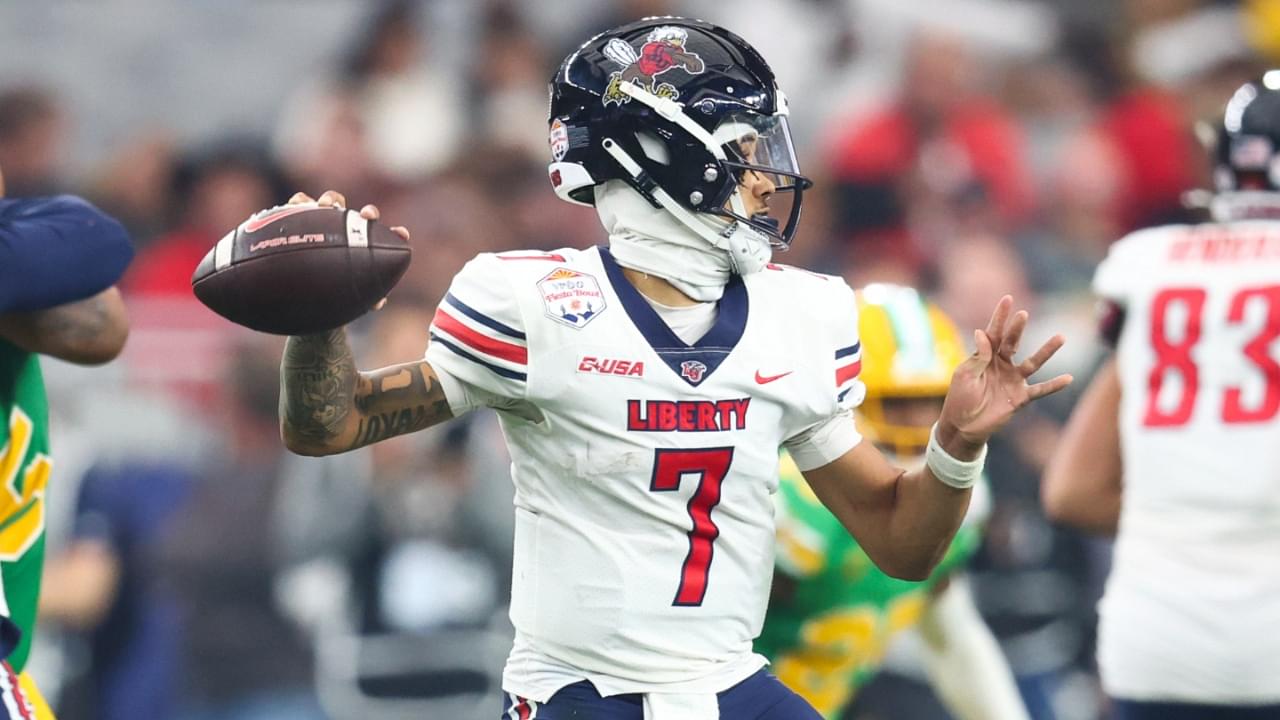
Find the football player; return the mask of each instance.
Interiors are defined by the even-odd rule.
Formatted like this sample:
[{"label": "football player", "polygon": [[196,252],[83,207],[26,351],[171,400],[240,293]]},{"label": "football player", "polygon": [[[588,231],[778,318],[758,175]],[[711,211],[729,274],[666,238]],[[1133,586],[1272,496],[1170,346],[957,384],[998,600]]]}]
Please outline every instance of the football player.
[{"label": "football player", "polygon": [[[985,483],[975,484],[975,498],[948,551],[925,582],[912,582],[894,578],[879,570],[864,551],[806,485],[793,460],[784,453],[776,516],[778,551],[770,606],[755,650],[768,657],[779,680],[799,693],[827,718],[839,718],[858,690],[878,673],[892,639],[904,629],[919,627],[926,673],[950,712],[962,720],[1021,720],[1028,717],[1007,664],[991,632],[976,611],[966,583],[957,575],[981,543],[980,524],[986,511]],[[909,469],[923,465],[931,426],[938,417],[953,371],[964,361],[965,353],[957,328],[938,306],[925,301],[913,288],[874,284],[857,292],[859,335],[864,345],[861,378],[867,395],[854,414],[859,432],[896,463]]]},{"label": "football player", "polygon": [[3,180],[0,175],[0,414],[0,478],[5,490],[0,497],[0,720],[50,719],[52,715],[24,668],[31,645],[44,556],[45,494],[51,471],[47,405],[38,356],[42,354],[81,364],[101,364],[114,358],[122,349],[128,328],[124,306],[114,285],[132,257],[132,245],[122,225],[81,199],[68,196],[28,199],[3,199]]},{"label": "football player", "polygon": [[1109,309],[1103,330],[1116,351],[1096,375],[1075,410],[1043,481],[1042,494],[1049,516],[1094,532],[1116,535],[1112,568],[1099,608],[1098,659],[1102,681],[1120,720],[1280,718],[1280,514],[1280,356],[1275,343],[1280,329],[1280,71],[1241,87],[1228,103],[1218,137],[1211,223],[1142,229],[1117,242],[1096,272],[1093,286]]},{"label": "football player", "polygon": [[[770,263],[771,251],[791,243],[808,180],[799,174],[787,125],[787,105],[765,60],[738,36],[702,21],[655,17],[605,32],[586,42],[563,62],[551,81],[549,177],[564,200],[594,206],[610,236],[608,247],[478,255],[456,275],[435,316],[425,359],[366,373],[356,370],[344,330],[289,339],[282,363],[282,432],[288,447],[308,455],[341,452],[440,422],[479,407],[497,408],[513,459],[516,522],[511,616],[518,633],[504,673],[507,718],[628,720],[816,718],[810,706],[764,671],[765,660],[751,650],[765,611],[773,562],[772,494],[777,488],[778,448],[787,446],[814,491],[883,570],[899,578],[926,578],[961,523],[983,460],[986,439],[1024,404],[1067,386],[1068,375],[1032,385],[1028,379],[1064,342],[1057,335],[1023,362],[1013,360],[1028,318],[1003,297],[985,330],[975,332],[978,351],[958,369],[930,443],[927,466],[906,473],[860,439],[850,411],[863,399],[854,293],[839,279]],[[631,58],[653,56],[651,44],[666,42],[681,60],[629,74]],[[321,204],[343,204],[341,195],[329,191]]]}]

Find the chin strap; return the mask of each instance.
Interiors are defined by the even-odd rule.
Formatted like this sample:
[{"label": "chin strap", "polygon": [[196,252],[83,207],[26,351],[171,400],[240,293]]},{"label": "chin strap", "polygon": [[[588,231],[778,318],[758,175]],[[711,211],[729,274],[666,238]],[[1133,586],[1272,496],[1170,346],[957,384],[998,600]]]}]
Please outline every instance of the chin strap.
[{"label": "chin strap", "polygon": [[[734,273],[745,275],[763,270],[771,258],[772,250],[769,238],[763,233],[741,222],[732,221],[721,232],[677,202],[662,188],[655,184],[647,190],[661,206],[681,223],[713,246],[728,253]],[[602,142],[603,147],[633,179],[640,183],[645,174],[642,167],[612,138],[605,138]],[[736,206],[742,206],[736,190],[733,197]]]},{"label": "chin strap", "polygon": [[763,233],[735,220],[731,225],[729,234],[725,237],[727,244],[726,250],[729,254],[736,274],[743,275],[763,271],[772,258],[772,248],[770,239]]}]

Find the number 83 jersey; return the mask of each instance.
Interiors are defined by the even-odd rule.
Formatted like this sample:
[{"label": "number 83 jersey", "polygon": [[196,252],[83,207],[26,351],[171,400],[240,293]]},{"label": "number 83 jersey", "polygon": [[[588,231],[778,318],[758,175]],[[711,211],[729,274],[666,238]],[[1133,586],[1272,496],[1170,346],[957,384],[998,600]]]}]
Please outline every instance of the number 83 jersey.
[{"label": "number 83 jersey", "polygon": [[1095,275],[1094,290],[1124,312],[1116,359],[1121,388],[1119,423],[1123,463],[1123,507],[1112,572],[1100,610],[1099,658],[1108,691],[1126,697],[1191,697],[1200,702],[1280,701],[1280,638],[1272,631],[1280,622],[1280,362],[1280,222],[1252,220],[1220,224],[1166,226],[1137,232],[1116,243]]},{"label": "number 83 jersey", "polygon": [[427,358],[439,375],[456,413],[478,404],[497,407],[514,465],[516,527],[511,615],[518,635],[504,678],[505,690],[543,702],[561,686],[587,678],[603,693],[666,691],[716,692],[733,685],[764,665],[750,647],[761,628],[773,570],[774,531],[772,494],[777,490],[778,448],[786,444],[804,470],[829,463],[860,442],[849,412],[863,397],[854,294],[841,279],[782,266],[730,280],[709,331],[693,345],[679,339],[627,279],[606,248],[479,255],[456,276],[433,321]]}]

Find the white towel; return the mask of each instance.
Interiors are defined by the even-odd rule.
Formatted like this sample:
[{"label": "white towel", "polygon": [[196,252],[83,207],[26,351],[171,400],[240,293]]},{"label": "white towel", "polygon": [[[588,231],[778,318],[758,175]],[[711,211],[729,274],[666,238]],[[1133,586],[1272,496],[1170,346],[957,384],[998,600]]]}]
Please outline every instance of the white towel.
[{"label": "white towel", "polygon": [[644,720],[719,720],[720,716],[717,694],[712,693],[645,693],[644,698]]}]

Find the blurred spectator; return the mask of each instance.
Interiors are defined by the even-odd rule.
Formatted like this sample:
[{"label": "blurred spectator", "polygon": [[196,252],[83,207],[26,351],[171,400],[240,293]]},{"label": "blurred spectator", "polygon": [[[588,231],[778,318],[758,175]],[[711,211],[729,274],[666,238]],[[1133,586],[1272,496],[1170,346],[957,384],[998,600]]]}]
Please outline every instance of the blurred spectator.
[{"label": "blurred spectator", "polygon": [[514,4],[505,0],[489,4],[485,15],[481,41],[478,51],[473,89],[477,96],[477,113],[481,121],[474,129],[486,145],[522,154],[535,161],[545,161],[548,155],[547,119],[547,88],[549,59],[535,36],[529,32]]},{"label": "blurred spectator", "polygon": [[[468,463],[466,422],[437,430],[393,439],[370,448],[373,463],[374,503],[383,550],[376,563],[376,580],[366,589],[372,592],[365,606],[366,630],[426,633],[444,626],[485,625],[501,603],[500,589],[507,586],[505,549],[496,558],[488,555],[489,542],[474,533],[475,524],[467,517],[476,510],[466,502],[478,481],[508,483],[507,476],[480,479],[473,475]],[[379,368],[423,353],[431,314],[425,307],[402,304],[379,313],[372,334],[373,350],[367,364]]]},{"label": "blurred spectator", "polygon": [[406,182],[422,179],[444,167],[459,152],[464,126],[461,90],[455,79],[425,64],[425,38],[419,25],[418,4],[410,0],[380,0],[335,74],[304,85],[287,100],[272,141],[277,155],[294,178],[317,195],[322,188],[342,188],[354,206],[375,197],[374,191],[382,180]]},{"label": "blurred spectator", "polygon": [[1110,101],[1101,114],[1097,131],[1114,148],[1119,165],[1119,189],[1115,211],[1119,227],[1125,232],[1141,227],[1175,221],[1182,214],[1181,196],[1195,184],[1196,157],[1194,137],[1181,115],[1177,99],[1161,89],[1150,87],[1138,87]]},{"label": "blurred spectator", "polygon": [[986,308],[994,304],[1005,293],[1028,300],[1019,301],[1028,303],[1034,311],[1022,261],[1013,248],[1004,238],[989,233],[958,238],[947,246],[939,258],[939,290],[934,295],[935,299],[955,320],[959,327],[982,328],[990,315]]},{"label": "blurred spectator", "polygon": [[[1093,559],[1089,545],[1081,535],[1051,525],[1039,504],[1039,478],[1072,401],[1053,398],[991,438],[985,470],[991,484],[993,505],[984,543],[970,571],[977,604],[1001,643],[1033,720],[1068,720],[1097,717],[1095,687],[1088,678],[1091,661],[1094,592],[1089,583]],[[1001,238],[987,235],[956,239],[940,259],[940,292],[934,296],[962,327],[982,327],[984,308],[1007,292],[1018,298],[1035,298],[1027,288],[1025,270],[1013,246]],[[1034,325],[1027,332],[1029,345],[1039,342]],[[1028,301],[1032,315],[1045,315]],[[1045,369],[1046,373],[1064,370],[1060,367]]]},{"label": "blurred spectator", "polygon": [[1114,147],[1096,133],[1080,133],[1060,150],[1053,177],[1047,178],[1041,222],[1019,236],[1019,248],[1026,260],[1030,286],[1038,292],[1079,292],[1087,289],[1095,266],[1104,257],[1109,244],[1122,235],[1120,222],[1113,210],[1119,201],[1120,183],[1118,164]]},{"label": "blurred spectator", "polygon": [[980,66],[962,39],[946,35],[920,33],[912,40],[900,96],[887,107],[872,113],[836,136],[831,154],[834,179],[835,233],[842,241],[857,244],[863,254],[895,256],[903,264],[920,266],[960,223],[972,230],[1012,228],[1025,219],[1033,201],[1023,158],[1022,135],[1012,118],[979,88]]},{"label": "blurred spectator", "polygon": [[173,598],[157,585],[154,568],[163,532],[168,528],[176,511],[187,502],[193,479],[189,468],[167,464],[129,462],[120,466],[95,466],[82,480],[75,511],[72,540],[47,562],[40,612],[42,617],[83,634],[89,657],[85,675],[65,689],[58,709],[64,718],[120,720],[143,717],[165,720],[175,717],[180,677],[181,644],[179,616]]},{"label": "blurred spectator", "polygon": [[323,720],[313,686],[313,659],[309,641],[276,602],[275,589],[286,553],[279,543],[278,505],[287,455],[279,443],[277,417],[279,339],[259,336],[237,348],[231,374],[224,384],[229,402],[224,421],[225,445],[211,463],[196,470],[189,498],[158,538],[156,573],[165,590],[176,599],[181,621],[183,681],[179,717],[183,720]]},{"label": "blurred spectator", "polygon": [[284,201],[284,187],[275,168],[263,159],[263,155],[253,144],[229,142],[195,155],[179,169],[175,193],[178,205],[176,227],[140,253],[124,283],[125,292],[134,295],[154,295],[191,298],[190,279],[197,264],[221,236],[235,228],[253,213]]},{"label": "blurred spectator", "polygon": [[7,196],[26,197],[56,194],[64,189],[58,176],[65,153],[67,119],[61,106],[48,90],[37,86],[13,88],[0,93],[0,166],[4,167]]},{"label": "blurred spectator", "polygon": [[175,141],[162,131],[142,132],[134,138],[120,145],[96,171],[90,183],[89,193],[97,203],[112,213],[129,229],[137,248],[142,249],[148,246],[167,229],[171,221],[173,185],[177,162]]},{"label": "blurred spectator", "polygon": [[1215,121],[1232,91],[1259,70],[1244,34],[1245,18],[1233,4],[1217,3],[1134,1],[1125,5],[1133,30],[1131,36],[1113,35],[1106,46],[1090,45],[1070,49],[1091,75],[1101,108],[1092,132],[1109,145],[1115,164],[1116,196],[1109,212],[1121,233],[1148,226],[1193,219],[1183,201],[1186,191],[1207,184],[1208,174],[1203,153],[1192,130],[1197,120]]},{"label": "blurred spectator", "polygon": [[552,249],[566,247],[588,247],[605,241],[595,208],[567,206],[552,191],[546,168],[551,156],[544,143],[543,151],[536,157],[493,148],[473,153],[466,169],[480,199],[491,206],[496,217],[506,228],[505,238],[486,241],[481,251],[498,251],[521,248]]},{"label": "blurred spectator", "polygon": [[521,248],[587,247],[605,241],[594,209],[569,207],[555,197],[545,172],[546,157],[535,161],[523,155],[490,148],[476,148],[465,163],[439,175],[429,183],[416,184],[390,195],[379,205],[386,220],[406,227],[412,232],[413,263],[390,297],[396,303],[413,303],[433,307],[442,298],[450,280],[463,264],[480,252],[496,252]]},{"label": "blurred spectator", "polygon": [[[512,521],[509,461],[492,413],[482,413],[442,428],[385,441],[365,451],[371,463],[364,501],[369,512],[351,512],[361,505],[351,498],[344,503],[347,519],[359,519],[346,545],[350,585],[350,612],[320,629],[318,649],[319,679],[326,708],[337,717],[443,717],[471,720],[493,716],[491,701],[512,630],[491,627],[505,625],[505,602],[509,594]],[[360,359],[361,366],[383,366],[423,353],[431,310],[402,300],[369,317],[370,353]],[[333,507],[326,512],[311,484],[301,511],[315,524],[333,526]]]},{"label": "blurred spectator", "polygon": [[408,271],[390,295],[394,303],[411,303],[434,306],[443,296],[453,275],[474,255],[492,248],[515,248],[513,232],[502,211],[482,190],[473,177],[460,173],[442,175],[430,184],[415,185],[389,197],[379,205],[383,217],[410,230],[414,256]]},{"label": "blurred spectator", "polygon": [[[102,719],[146,717],[155,720],[324,720],[314,693],[310,641],[287,612],[309,606],[305,598],[293,598],[288,608],[276,603],[276,591],[287,570],[335,548],[325,543],[344,522],[317,512],[306,518],[291,517],[280,503],[285,486],[300,478],[314,497],[327,486],[326,474],[341,472],[343,486],[360,487],[349,462],[321,463],[287,455],[280,446],[276,426],[278,339],[261,336],[239,342],[224,380],[223,404],[205,406],[206,417],[215,421],[205,440],[212,451],[186,463],[127,460],[94,468],[84,479],[76,511],[74,539],[48,563],[44,616],[84,632],[89,656],[85,677],[66,691],[61,716]],[[343,500],[330,508],[358,519],[360,503]],[[320,585],[316,594],[338,596],[330,586]],[[324,522],[321,533],[304,527]]]},{"label": "blurred spectator", "polygon": [[1100,133],[1093,130],[1098,110],[1095,100],[1117,82],[1113,48],[1101,32],[1087,26],[1065,30],[1056,51],[1010,69],[1003,95],[1028,133],[1031,167],[1040,201],[1036,220],[1014,236],[1026,262],[1030,285],[1038,292],[1069,292],[1082,290],[1088,285],[1093,268],[1122,229],[1115,210],[1121,202],[1121,170],[1118,149]]},{"label": "blurred spectator", "polygon": [[327,94],[294,98],[286,108],[285,117],[274,137],[275,154],[296,186],[306,188],[345,188],[356,198],[369,198],[383,183],[383,178],[375,166],[370,145],[368,126],[358,96],[348,88],[335,87]]}]

